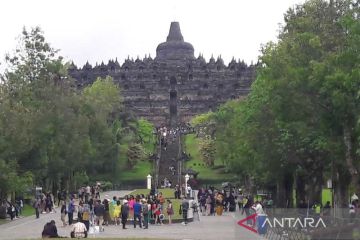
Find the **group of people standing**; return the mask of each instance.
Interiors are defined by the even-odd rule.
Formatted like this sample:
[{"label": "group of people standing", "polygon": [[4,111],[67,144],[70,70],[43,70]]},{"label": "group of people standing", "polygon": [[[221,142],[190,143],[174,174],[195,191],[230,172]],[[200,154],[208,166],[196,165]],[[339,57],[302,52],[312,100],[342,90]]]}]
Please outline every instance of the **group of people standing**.
[{"label": "group of people standing", "polygon": [[182,134],[194,133],[195,131],[193,127],[192,127],[188,124],[181,124],[176,127],[172,128],[168,128],[165,126],[157,128],[153,131],[156,133],[160,136],[161,145],[166,152],[168,140],[169,141],[174,142],[179,135]]},{"label": "group of people standing", "polygon": [[[123,229],[126,229],[127,223],[129,220],[133,222],[134,229],[137,225],[141,228],[147,229],[150,223],[158,224],[162,225],[166,214],[170,225],[172,222],[172,217],[174,214],[173,206],[170,198],[166,201],[162,194],[160,193],[154,196],[134,195],[127,195],[123,198],[121,198],[114,196],[112,200],[106,198],[102,200],[96,197],[87,199],[79,198],[78,204],[75,204],[75,199],[71,197],[67,205],[65,200],[61,200],[61,220],[64,226],[73,224],[74,213],[77,212],[77,221],[84,223],[88,232],[90,230],[90,226],[98,226],[99,231],[104,231],[104,226],[113,225],[121,225]],[[66,215],[68,215],[68,224],[66,221]]]},{"label": "group of people standing", "polygon": [[54,197],[52,193],[40,193],[42,194],[38,195],[33,203],[33,206],[35,210],[36,218],[39,218],[41,212],[42,213],[51,213],[56,212],[55,207],[54,209],[55,202]]},{"label": "group of people standing", "polygon": [[209,187],[208,189],[201,188],[198,192],[198,197],[197,195],[200,205],[200,209],[202,213],[203,216],[208,215],[206,216],[215,215],[222,215],[223,211],[228,211],[232,212],[236,210],[236,197],[233,191],[218,190],[213,187]]},{"label": "group of people standing", "polygon": [[169,224],[173,223],[172,222],[172,217],[174,214],[173,206],[170,199],[166,200],[165,199],[161,192],[156,195],[148,195],[146,198],[143,194],[134,196],[125,196],[120,207],[121,201],[114,198],[113,201],[114,204],[116,200],[116,205],[113,209],[114,223],[116,225],[120,223],[120,218],[124,228],[127,221],[130,219],[133,221],[134,229],[138,223],[140,228],[144,227],[144,229],[147,229],[150,223],[162,225],[165,217],[165,212],[168,217]]},{"label": "group of people standing", "polygon": [[3,210],[2,210],[4,215],[3,218],[6,218],[6,215],[9,215],[11,220],[18,218],[21,214],[24,204],[22,199],[19,199],[15,201],[9,201],[5,200],[1,201],[1,205],[0,206]]}]

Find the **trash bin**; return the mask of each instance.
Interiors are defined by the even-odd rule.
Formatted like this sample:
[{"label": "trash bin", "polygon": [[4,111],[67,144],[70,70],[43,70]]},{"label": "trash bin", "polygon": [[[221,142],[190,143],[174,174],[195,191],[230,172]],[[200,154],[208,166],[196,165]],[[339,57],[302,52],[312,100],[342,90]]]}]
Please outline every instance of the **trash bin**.
[{"label": "trash bin", "polygon": [[259,234],[266,234],[267,228],[266,223],[265,225],[266,218],[267,220],[267,215],[265,214],[258,214],[257,217],[257,230]]}]

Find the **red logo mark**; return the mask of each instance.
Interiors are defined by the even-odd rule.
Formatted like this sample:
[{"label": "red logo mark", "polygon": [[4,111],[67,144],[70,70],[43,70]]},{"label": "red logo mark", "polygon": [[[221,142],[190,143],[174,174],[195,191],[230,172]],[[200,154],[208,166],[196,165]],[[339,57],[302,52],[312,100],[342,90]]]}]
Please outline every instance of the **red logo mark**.
[{"label": "red logo mark", "polygon": [[255,223],[257,214],[256,213],[251,215],[250,216],[245,218],[246,219],[243,219],[236,223],[239,225],[255,233],[258,233],[257,230],[243,223],[251,219],[254,219],[252,220],[254,224]]}]

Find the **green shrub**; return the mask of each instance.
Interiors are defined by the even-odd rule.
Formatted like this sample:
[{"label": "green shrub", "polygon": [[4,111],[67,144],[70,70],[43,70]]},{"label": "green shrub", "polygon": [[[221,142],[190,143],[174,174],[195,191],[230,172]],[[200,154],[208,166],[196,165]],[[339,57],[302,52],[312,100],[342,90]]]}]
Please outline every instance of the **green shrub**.
[{"label": "green shrub", "polygon": [[105,191],[112,190],[113,188],[113,184],[109,181],[105,181],[101,183],[101,187],[103,191]]}]

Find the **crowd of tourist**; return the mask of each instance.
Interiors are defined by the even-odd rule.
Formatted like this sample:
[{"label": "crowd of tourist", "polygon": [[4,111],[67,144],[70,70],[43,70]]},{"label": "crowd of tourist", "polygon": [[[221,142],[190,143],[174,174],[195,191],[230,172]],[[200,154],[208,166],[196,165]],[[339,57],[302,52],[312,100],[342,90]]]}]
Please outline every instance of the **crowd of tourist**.
[{"label": "crowd of tourist", "polygon": [[[141,194],[137,195],[127,195],[123,198],[114,196],[110,200],[106,194],[100,201],[100,193],[94,191],[87,194],[86,187],[84,191],[79,191],[77,202],[76,204],[73,194],[67,204],[65,199],[60,199],[61,209],[61,220],[64,226],[71,225],[71,237],[79,238],[86,237],[91,231],[104,231],[105,227],[110,225],[119,226],[124,230],[133,225],[133,228],[148,229],[150,225],[159,225],[172,224],[174,214],[177,210],[182,218],[182,224],[187,225],[188,223],[189,210],[192,210],[194,220],[200,216],[220,216],[227,212],[232,212],[239,211],[248,217],[254,213],[258,215],[264,213],[265,208],[272,208],[273,202],[269,196],[263,196],[260,202],[248,194],[243,194],[241,190],[230,188],[217,189],[213,187],[199,189],[196,196],[190,187],[176,185],[174,189],[174,199],[181,199],[179,208],[175,210],[171,199],[166,199],[161,192],[157,193],[152,189],[148,195]],[[42,233],[43,237],[58,237],[56,226],[54,221],[47,222]],[[256,218],[249,218],[246,223],[250,226],[255,227],[256,222]],[[323,208],[323,216],[325,216],[326,211],[331,208],[329,201]],[[354,206],[359,200],[354,198],[350,211],[355,208]],[[77,212],[77,219],[75,223],[73,220],[73,214]],[[45,210],[50,210],[46,204],[46,196],[45,199]],[[68,214],[68,222],[64,218]],[[315,205],[314,210],[318,210]]]},{"label": "crowd of tourist", "polygon": [[[172,224],[172,219],[174,212],[172,201],[169,199],[165,199],[161,192],[154,195],[127,195],[123,198],[115,196],[111,200],[105,197],[102,201],[97,194],[87,196],[86,191],[85,194],[78,194],[77,204],[73,195],[71,195],[68,204],[64,198],[60,198],[61,210],[61,219],[63,226],[72,225],[71,237],[86,237],[93,226],[93,231],[104,231],[104,228],[109,225],[122,226],[122,229],[127,229],[127,222],[132,221],[133,228],[139,227],[147,230],[150,224],[163,225],[166,215],[168,224]],[[43,237],[58,237],[56,227],[52,221],[44,225]],[[77,217],[76,224],[73,218],[74,213],[77,213]],[[181,211],[185,211],[189,208],[185,206]],[[66,215],[68,215],[68,221],[66,221]],[[185,217],[185,222],[187,222],[187,217]]]},{"label": "crowd of tourist", "polygon": [[[242,212],[248,216],[254,211],[259,212],[261,207],[258,203],[253,203],[251,197],[237,193],[232,189],[216,189],[212,187],[200,189],[195,197],[190,185],[176,185],[174,188],[174,196],[170,199],[166,199],[161,192],[157,193],[153,190],[146,196],[142,194],[138,195],[127,195],[123,198],[114,196],[110,200],[107,195],[100,199],[100,185],[81,187],[76,194],[59,190],[56,201],[51,193],[42,193],[38,195],[33,205],[37,219],[41,213],[48,213],[55,212],[56,202],[60,209],[60,218],[63,227],[71,224],[71,236],[77,238],[82,237],[86,237],[91,230],[100,232],[104,231],[105,227],[110,225],[119,226],[126,230],[129,222],[134,228],[139,227],[147,230],[151,224],[163,225],[165,220],[168,224],[172,224],[172,219],[175,212],[179,212],[185,226],[188,222],[188,212],[191,207],[195,215],[201,213],[202,216],[210,216],[221,215],[225,212],[231,212],[236,211],[237,206]],[[44,226],[43,237],[58,237],[56,226],[52,220]],[[21,210],[22,202],[16,205],[6,201],[11,216],[15,218]],[[174,209],[172,199],[181,199],[180,208]]]},{"label": "crowd of tourist", "polygon": [[[52,193],[39,193],[36,197],[34,201],[32,202],[32,206],[35,210],[36,218],[39,218],[40,214],[43,213],[54,213],[56,212],[55,207],[55,203],[56,201]],[[18,198],[14,201],[10,201],[6,200],[1,201],[1,203],[0,208],[6,210],[6,215],[8,215],[12,221],[13,220],[19,218],[22,214],[22,213],[24,206],[24,202],[23,198]],[[4,218],[4,216],[1,217]]]},{"label": "crowd of tourist", "polygon": [[201,188],[198,192],[198,199],[200,206],[200,210],[203,216],[220,215],[222,215],[223,211],[228,211],[232,212],[236,210],[236,199],[235,192],[232,191],[218,190],[213,187],[209,187],[208,189]]},{"label": "crowd of tourist", "polygon": [[157,128],[156,128],[155,132],[160,136],[160,142],[161,146],[165,152],[167,150],[167,146],[169,141],[174,142],[177,138],[179,136],[183,134],[185,134],[194,133],[195,131],[193,127],[192,128],[190,124],[181,124],[176,127],[170,128],[168,128],[165,126]]},{"label": "crowd of tourist", "polygon": [[[236,211],[237,208],[248,216],[251,211],[260,211],[261,205],[258,203],[253,204],[251,197],[238,193],[231,189],[216,189],[212,187],[200,189],[195,197],[189,184],[188,187],[176,185],[174,189],[174,198],[181,200],[179,209],[174,209],[171,199],[166,199],[161,192],[155,193],[154,189],[146,196],[142,194],[136,195],[127,195],[123,198],[114,196],[110,200],[106,194],[100,201],[100,193],[97,192],[98,187],[95,187],[93,191],[87,187],[80,189],[75,203],[75,195],[71,195],[67,203],[63,195],[60,199],[61,211],[61,219],[63,226],[72,225],[71,230],[71,236],[76,238],[85,237],[92,231],[104,231],[106,226],[112,225],[119,226],[123,229],[127,229],[129,224],[136,228],[148,229],[151,224],[162,225],[166,219],[167,224],[172,224],[172,217],[177,210],[182,218],[183,225],[188,225],[188,212],[191,207],[194,219],[200,212],[202,216],[218,216],[228,211],[231,212]],[[44,226],[43,236],[48,236],[53,233],[53,236],[59,237],[52,221]],[[75,223],[73,219],[76,212],[77,219]],[[68,214],[68,219],[65,218]]]}]

